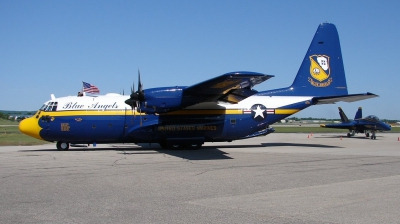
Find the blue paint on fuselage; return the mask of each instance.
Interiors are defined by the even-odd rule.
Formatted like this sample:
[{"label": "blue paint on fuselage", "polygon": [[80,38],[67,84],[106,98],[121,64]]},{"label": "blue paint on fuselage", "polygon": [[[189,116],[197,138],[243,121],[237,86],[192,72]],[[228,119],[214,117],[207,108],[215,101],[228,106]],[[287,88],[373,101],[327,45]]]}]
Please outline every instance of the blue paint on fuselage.
[{"label": "blue paint on fuselage", "polygon": [[39,134],[44,140],[51,141],[62,141],[74,143],[90,143],[95,142],[99,143],[120,142],[132,142],[136,143],[143,142],[158,142],[163,141],[168,138],[185,138],[204,137],[205,141],[226,141],[238,139],[264,129],[270,124],[289,116],[285,114],[268,114],[263,121],[257,121],[253,119],[251,114],[206,114],[204,115],[126,115],[94,115],[54,116],[53,120],[39,119],[39,125],[42,129]]}]

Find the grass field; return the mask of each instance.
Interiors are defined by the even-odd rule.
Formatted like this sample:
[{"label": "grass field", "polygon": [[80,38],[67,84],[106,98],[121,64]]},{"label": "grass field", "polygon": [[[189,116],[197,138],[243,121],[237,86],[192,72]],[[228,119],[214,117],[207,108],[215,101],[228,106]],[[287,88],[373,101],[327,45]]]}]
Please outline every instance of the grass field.
[{"label": "grass field", "polygon": [[44,144],[47,142],[45,141],[39,140],[25,135],[20,132],[17,125],[13,126],[0,126],[0,146],[21,145],[39,145]]},{"label": "grass field", "polygon": [[[346,129],[339,129],[325,128],[318,127],[298,126],[290,126],[286,127],[284,126],[280,126],[274,127],[274,125],[270,125],[275,128],[275,132],[280,133],[346,133],[349,131]],[[392,127],[391,133],[400,133],[400,127]]]},{"label": "grass field", "polygon": [[[18,126],[19,123],[15,121],[11,121],[0,119],[0,146],[25,145],[39,145],[48,143],[49,142],[39,140],[23,134],[19,131]],[[349,131],[340,129],[332,129],[316,127],[294,126],[279,126],[275,127],[272,125],[274,128],[276,133],[342,133],[344,135]],[[400,127],[393,127],[391,132],[400,133]]]},{"label": "grass field", "polygon": [[0,125],[17,125],[18,127],[19,122],[17,121],[13,121],[2,119],[0,119]]}]

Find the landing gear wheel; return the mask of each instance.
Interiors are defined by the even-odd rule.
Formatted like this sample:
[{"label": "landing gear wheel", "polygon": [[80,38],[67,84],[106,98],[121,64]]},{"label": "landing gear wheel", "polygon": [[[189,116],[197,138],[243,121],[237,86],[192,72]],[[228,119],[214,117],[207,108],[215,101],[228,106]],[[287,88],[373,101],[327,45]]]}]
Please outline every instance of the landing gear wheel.
[{"label": "landing gear wheel", "polygon": [[366,137],[368,138],[369,137],[369,133],[366,133]]},{"label": "landing gear wheel", "polygon": [[57,149],[61,151],[61,150],[65,151],[63,150],[68,150],[69,148],[69,143],[60,141],[59,140],[56,144]]},{"label": "landing gear wheel", "polygon": [[169,145],[168,143],[168,148],[171,149],[180,149],[181,147],[182,146],[178,144],[174,144],[170,143]]},{"label": "landing gear wheel", "polygon": [[187,145],[187,148],[192,149],[197,149],[201,148],[202,144],[198,143],[195,143]]},{"label": "landing gear wheel", "polygon": [[347,137],[351,137],[351,134],[349,133],[347,133]]}]

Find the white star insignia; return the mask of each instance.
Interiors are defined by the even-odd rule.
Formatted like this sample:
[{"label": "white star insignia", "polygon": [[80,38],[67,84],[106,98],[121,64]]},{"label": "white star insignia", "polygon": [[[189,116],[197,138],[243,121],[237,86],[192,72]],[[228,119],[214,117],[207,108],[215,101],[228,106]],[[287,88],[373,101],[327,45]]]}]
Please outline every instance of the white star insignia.
[{"label": "white star insignia", "polygon": [[261,109],[259,105],[258,105],[256,110],[253,110],[255,113],[254,119],[259,116],[262,116],[260,117],[264,118],[263,111],[265,111]]}]

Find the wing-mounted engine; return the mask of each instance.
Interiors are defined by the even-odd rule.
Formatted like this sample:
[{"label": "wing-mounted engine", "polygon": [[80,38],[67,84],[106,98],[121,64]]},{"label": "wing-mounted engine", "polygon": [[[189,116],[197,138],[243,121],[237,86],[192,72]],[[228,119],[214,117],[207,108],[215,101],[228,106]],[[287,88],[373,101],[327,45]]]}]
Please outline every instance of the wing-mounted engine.
[{"label": "wing-mounted engine", "polygon": [[175,87],[169,87],[153,88],[144,90],[144,100],[139,106],[140,111],[148,114],[161,113],[165,113],[174,110],[180,109],[182,100],[182,94],[184,87],[177,86]]},{"label": "wing-mounted engine", "polygon": [[126,104],[130,105],[134,110],[136,107],[139,112],[148,114],[163,113],[181,108],[182,94],[184,87],[174,86],[176,87],[168,87],[152,88],[144,90],[141,81],[139,71],[138,78],[138,89],[136,92],[133,84],[133,88],[132,86],[130,98],[125,101]]}]

